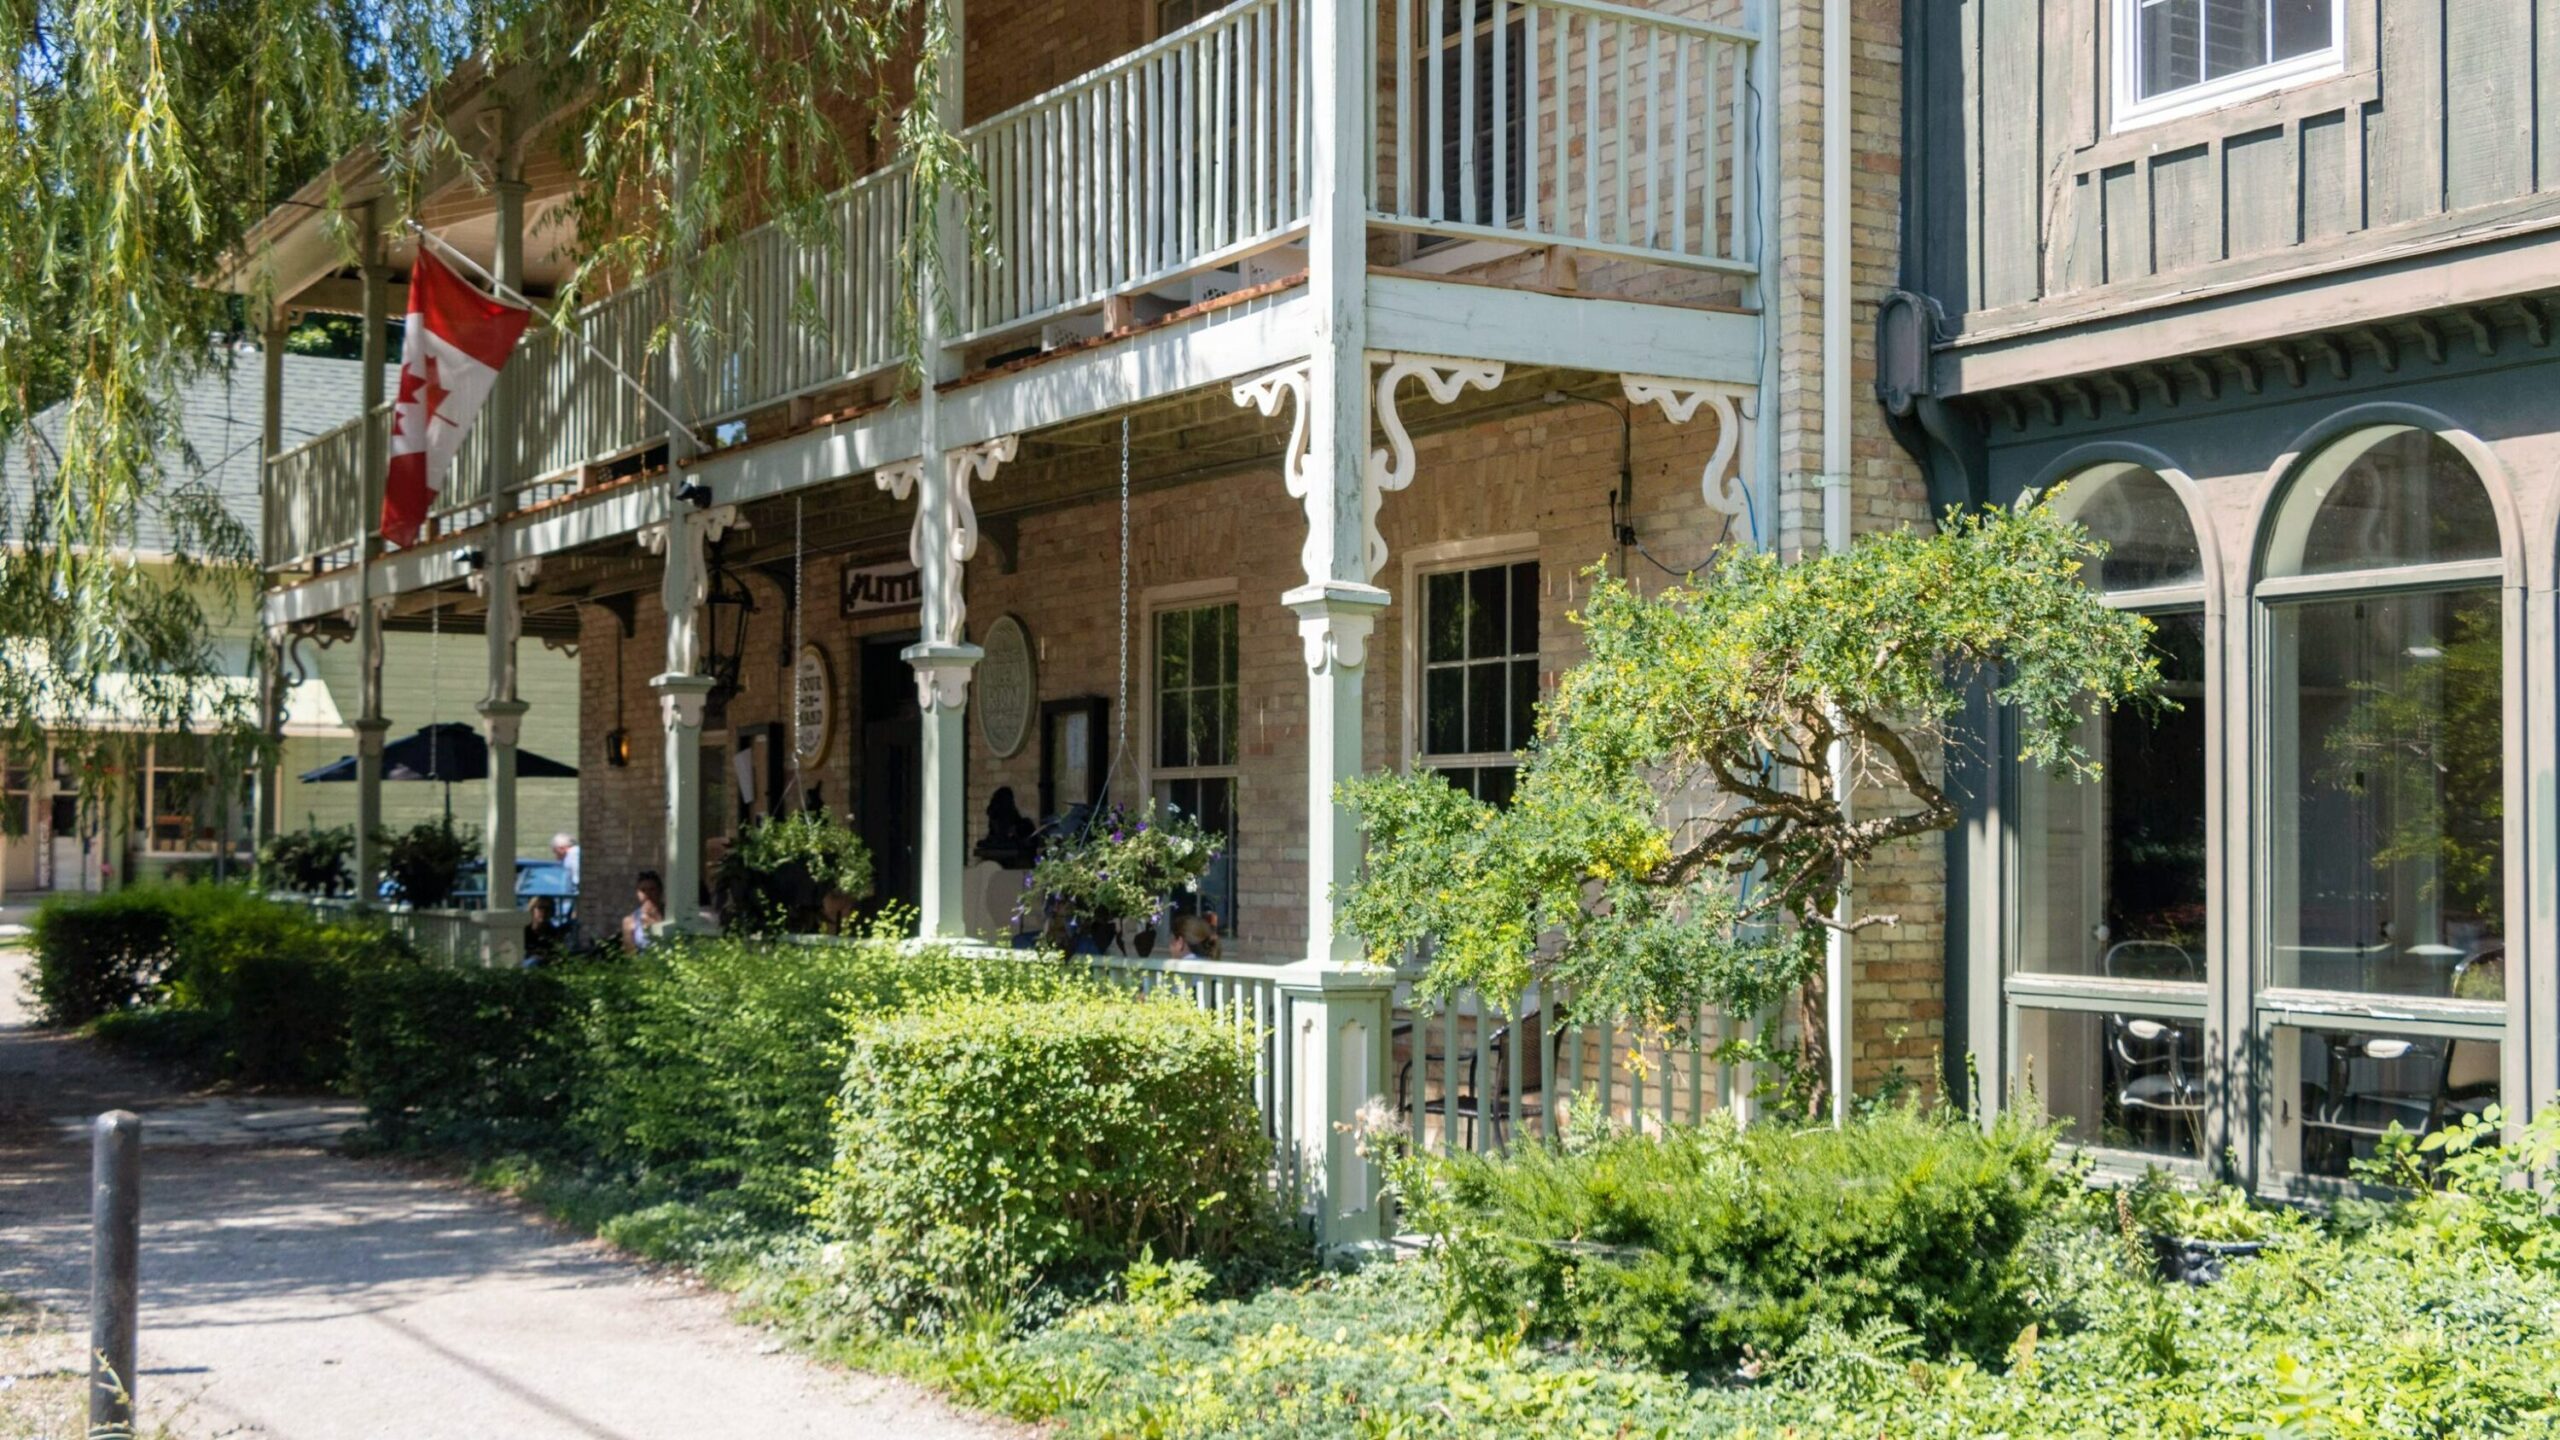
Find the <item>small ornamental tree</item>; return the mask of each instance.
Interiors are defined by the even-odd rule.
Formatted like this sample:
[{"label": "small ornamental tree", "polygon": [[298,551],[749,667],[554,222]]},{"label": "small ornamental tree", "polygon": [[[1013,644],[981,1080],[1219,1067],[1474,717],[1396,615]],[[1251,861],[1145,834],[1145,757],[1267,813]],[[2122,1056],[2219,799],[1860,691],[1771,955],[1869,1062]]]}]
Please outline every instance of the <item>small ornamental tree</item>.
[{"label": "small ornamental tree", "polygon": [[[1989,676],[2027,759],[2086,779],[2098,769],[2073,733],[2090,709],[2159,702],[2148,620],[2104,605],[2080,574],[2103,550],[2077,525],[2044,508],[1951,515],[1938,531],[1900,530],[1791,565],[1744,547],[1724,550],[1707,579],[1646,596],[1596,570],[1581,625],[1589,653],[1545,702],[1510,805],[1488,806],[1428,773],[1365,776],[1344,788],[1367,834],[1366,869],[1342,897],[1345,921],[1382,963],[1428,942],[1427,996],[1446,997],[1462,987],[1515,995],[1534,982],[1571,986],[1576,1016],[1676,1028],[1703,1003],[1746,1014],[1798,994],[1802,1018],[1798,1092],[1812,1116],[1828,1107],[1823,933],[1896,923],[1894,914],[1853,911],[1841,892],[1849,870],[1889,843],[1951,828],[1960,815],[1932,763],[1972,676]],[[1910,803],[1846,809],[1830,757],[1843,744],[1851,789],[1881,783]]]}]

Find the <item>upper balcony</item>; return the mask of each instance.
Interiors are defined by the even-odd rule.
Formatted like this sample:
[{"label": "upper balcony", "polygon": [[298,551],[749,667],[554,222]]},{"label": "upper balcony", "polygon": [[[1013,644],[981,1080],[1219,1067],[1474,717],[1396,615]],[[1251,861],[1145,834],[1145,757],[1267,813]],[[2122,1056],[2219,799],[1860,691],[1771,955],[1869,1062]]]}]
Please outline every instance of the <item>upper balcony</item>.
[{"label": "upper balcony", "polygon": [[[1526,287],[1622,288],[1656,298],[1736,302],[1757,268],[1755,43],[1751,33],[1697,18],[1583,0],[1378,0],[1363,40],[1375,107],[1368,135],[1370,260]],[[965,128],[962,138],[981,173],[988,246],[952,278],[957,334],[937,337],[961,379],[1286,289],[1304,271],[1313,117],[1308,0],[1241,0]],[[615,371],[639,379],[718,445],[765,441],[824,421],[900,407],[900,251],[918,221],[906,166],[894,162],[830,197],[818,235],[773,224],[729,241],[714,299],[714,362],[688,366],[681,395],[654,340],[668,318],[672,286],[652,276],[533,333],[509,366],[518,426],[478,425],[437,503],[436,529],[447,535],[480,523],[497,485],[525,508],[558,501],[661,463],[667,424]],[[345,563],[365,534],[362,423],[385,424],[381,412],[275,456],[268,469],[263,562],[279,584]],[[972,95],[993,78],[971,32]]]}]

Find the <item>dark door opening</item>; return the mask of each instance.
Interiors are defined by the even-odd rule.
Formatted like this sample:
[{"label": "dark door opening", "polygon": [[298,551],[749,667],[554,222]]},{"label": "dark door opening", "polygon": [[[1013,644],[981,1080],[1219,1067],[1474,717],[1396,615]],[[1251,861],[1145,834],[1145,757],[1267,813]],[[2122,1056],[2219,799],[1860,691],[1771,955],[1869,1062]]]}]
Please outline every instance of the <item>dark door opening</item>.
[{"label": "dark door opening", "polygon": [[858,678],[861,725],[859,832],[873,859],[875,904],[894,902],[913,908],[920,903],[920,844],[922,764],[921,715],[917,705],[914,671],[899,653],[916,639],[914,635],[865,640],[861,645]]}]

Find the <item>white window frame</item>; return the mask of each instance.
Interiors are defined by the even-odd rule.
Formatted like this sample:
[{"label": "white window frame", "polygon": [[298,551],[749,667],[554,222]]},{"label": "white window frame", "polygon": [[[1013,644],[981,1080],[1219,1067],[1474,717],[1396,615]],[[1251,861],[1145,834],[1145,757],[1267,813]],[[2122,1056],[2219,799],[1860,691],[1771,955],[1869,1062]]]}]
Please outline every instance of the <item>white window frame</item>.
[{"label": "white window frame", "polygon": [[1423,629],[1426,605],[1425,582],[1430,575],[1531,562],[1541,562],[1540,666],[1543,691],[1545,633],[1543,591],[1546,576],[1536,534],[1519,533],[1440,543],[1416,548],[1406,555],[1403,575],[1402,700],[1401,748],[1403,767],[1408,773],[1421,766],[1466,768],[1517,763],[1508,751],[1496,756],[1474,753],[1435,756],[1424,751]]},{"label": "white window frame", "polygon": [[[1241,702],[1246,692],[1245,667],[1240,659],[1244,640],[1239,586],[1233,577],[1149,587],[1141,592],[1139,606],[1142,616],[1138,646],[1139,752],[1137,756],[1137,796],[1141,804],[1156,799],[1158,782],[1188,779],[1228,779],[1236,786],[1235,831],[1230,844],[1240,850],[1243,836],[1242,727]],[[1157,638],[1159,617],[1166,613],[1198,609],[1227,604],[1238,607],[1238,706],[1235,752],[1229,765],[1159,767],[1158,729]],[[1237,914],[1220,915],[1221,936],[1234,937],[1241,919]],[[1233,911],[1242,909],[1244,886],[1238,873]],[[1232,872],[1241,859],[1232,852],[1227,859]]]},{"label": "white window frame", "polygon": [[2169,120],[2200,114],[2304,83],[2343,74],[2348,66],[2347,0],[2330,0],[2332,41],[2326,48],[2183,88],[2146,100],[2139,95],[2140,15],[2148,0],[2113,0],[2110,32],[2112,108],[2111,133],[2121,133]]}]

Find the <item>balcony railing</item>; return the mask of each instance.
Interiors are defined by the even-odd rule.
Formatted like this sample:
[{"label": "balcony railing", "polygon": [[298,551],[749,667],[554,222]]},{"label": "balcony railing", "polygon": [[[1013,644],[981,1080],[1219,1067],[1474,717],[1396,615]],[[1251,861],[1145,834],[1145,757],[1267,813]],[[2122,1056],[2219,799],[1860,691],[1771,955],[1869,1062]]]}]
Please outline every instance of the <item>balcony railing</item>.
[{"label": "balcony railing", "polygon": [[[295,567],[354,544],[367,520],[362,516],[364,443],[362,426],[350,422],[275,456],[267,466],[263,515],[263,554],[269,569]],[[385,413],[377,411],[375,423],[380,424]]]},{"label": "balcony railing", "polygon": [[1243,0],[1059,88],[971,128],[962,137],[986,178],[994,245],[969,273],[968,331],[975,336],[1012,329],[1225,263],[1276,242],[1306,224],[1309,111],[1306,0]]},{"label": "balcony railing", "polygon": [[1393,151],[1378,221],[1399,228],[1520,243],[1555,243],[1661,263],[1734,270],[1751,269],[1751,60],[1756,38],[1744,31],[1589,0],[1393,0],[1393,18],[1381,40],[1392,48],[1393,82],[1381,115],[1380,145]]},{"label": "balcony railing", "polygon": [[[1661,264],[1739,271],[1753,265],[1751,35],[1591,0],[1378,0],[1375,129],[1378,225],[1441,237],[1569,246]],[[1314,103],[1306,0],[1244,0],[962,133],[983,174],[993,246],[954,277],[964,342],[1001,337],[1230,264],[1302,234],[1309,215],[1309,143]],[[771,224],[738,238],[707,271],[721,358],[689,366],[685,406],[701,428],[888,370],[901,362],[901,255],[918,222],[909,168],[898,164],[831,196],[817,233]],[[500,442],[501,425],[478,425],[448,477],[436,514],[467,523],[497,474],[511,491],[663,443],[664,419],[587,346],[662,396],[668,367],[651,346],[668,321],[670,286],[653,276],[532,334],[508,370],[520,406],[515,436]],[[355,422],[275,458],[269,469],[264,558],[273,571],[316,567],[363,535],[360,429]]]}]

